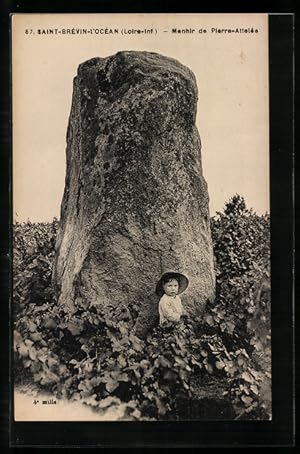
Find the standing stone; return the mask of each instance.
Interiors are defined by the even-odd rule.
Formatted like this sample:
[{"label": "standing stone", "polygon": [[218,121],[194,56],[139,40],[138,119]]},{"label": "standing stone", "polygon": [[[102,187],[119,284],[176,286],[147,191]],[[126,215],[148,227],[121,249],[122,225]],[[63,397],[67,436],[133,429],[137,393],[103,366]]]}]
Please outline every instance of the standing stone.
[{"label": "standing stone", "polygon": [[61,208],[61,219],[56,248],[56,255],[53,272],[53,280],[59,294],[59,304],[64,305],[66,311],[74,312],[81,306],[97,305],[115,308],[127,319],[138,313],[136,329],[137,335],[144,335],[157,319],[158,298],[154,293],[156,284],[162,273],[170,269],[187,274],[190,284],[181,298],[186,310],[195,316],[201,314],[205,302],[214,298],[215,282],[207,186],[202,174],[200,137],[195,125],[197,98],[197,88],[194,73],[177,61],[155,53],[126,51],[107,58],[94,58],[81,64],[74,80],[73,97],[67,135],[67,162],[65,188]]}]

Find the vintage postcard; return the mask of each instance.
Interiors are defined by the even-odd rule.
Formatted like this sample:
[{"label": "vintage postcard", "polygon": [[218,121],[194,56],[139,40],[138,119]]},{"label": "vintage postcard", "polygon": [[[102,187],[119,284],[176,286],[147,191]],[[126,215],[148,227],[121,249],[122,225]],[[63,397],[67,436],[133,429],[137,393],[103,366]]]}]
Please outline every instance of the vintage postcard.
[{"label": "vintage postcard", "polygon": [[272,420],[270,256],[268,14],[13,14],[12,20],[13,226],[13,288],[11,312],[13,321],[14,347],[12,374],[14,394],[13,414],[15,421],[142,421]]}]

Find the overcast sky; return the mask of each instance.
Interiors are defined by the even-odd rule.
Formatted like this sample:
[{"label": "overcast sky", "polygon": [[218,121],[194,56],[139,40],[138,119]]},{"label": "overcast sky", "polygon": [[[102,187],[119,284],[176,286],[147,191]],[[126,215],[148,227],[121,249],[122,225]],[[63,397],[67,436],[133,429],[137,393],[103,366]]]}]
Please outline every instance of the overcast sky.
[{"label": "overcast sky", "polygon": [[[137,15],[29,15],[14,16],[13,27],[13,207],[15,220],[48,221],[59,216],[65,176],[66,131],[71,105],[73,79],[80,63],[94,57],[106,57],[122,50],[143,50],[157,52],[176,59],[191,69],[196,76],[199,93],[197,124],[202,142],[202,155],[204,175],[208,185],[211,215],[223,208],[225,202],[236,193],[245,196],[247,207],[251,207],[258,213],[269,211],[268,75],[267,15],[220,15]],[[97,34],[93,31],[88,34],[63,34],[62,29],[118,29],[119,34]],[[235,29],[256,28],[259,33],[244,33],[212,32],[212,29]],[[128,31],[134,28],[154,30],[148,34],[121,34],[122,29]],[[172,33],[172,28],[195,29],[194,33]],[[57,34],[38,34],[38,30],[57,29]],[[199,29],[207,29],[207,33],[199,33]]]}]

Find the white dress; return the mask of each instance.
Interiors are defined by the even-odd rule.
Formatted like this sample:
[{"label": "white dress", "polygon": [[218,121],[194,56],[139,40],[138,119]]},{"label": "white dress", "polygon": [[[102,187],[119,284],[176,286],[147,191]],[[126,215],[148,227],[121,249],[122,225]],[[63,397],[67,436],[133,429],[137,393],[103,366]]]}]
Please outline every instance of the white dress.
[{"label": "white dress", "polygon": [[178,295],[174,296],[169,296],[165,294],[164,294],[160,300],[159,303],[159,323],[161,324],[166,321],[176,322],[179,321],[183,313],[183,308],[182,306],[180,297]]}]

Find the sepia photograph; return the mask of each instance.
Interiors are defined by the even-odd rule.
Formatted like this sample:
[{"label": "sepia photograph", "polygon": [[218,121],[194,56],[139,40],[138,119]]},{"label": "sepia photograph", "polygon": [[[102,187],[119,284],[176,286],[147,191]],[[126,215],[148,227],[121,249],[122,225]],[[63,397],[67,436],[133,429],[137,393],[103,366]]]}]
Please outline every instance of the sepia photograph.
[{"label": "sepia photograph", "polygon": [[268,14],[22,14],[12,15],[12,159],[13,267],[11,309],[13,340],[13,413],[15,421],[272,421],[270,215]]}]

